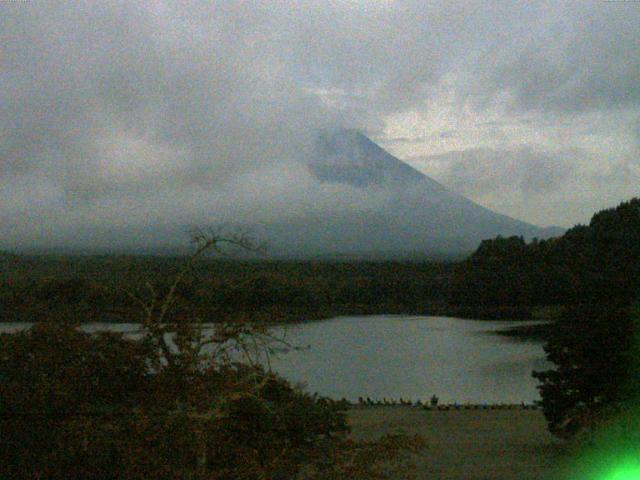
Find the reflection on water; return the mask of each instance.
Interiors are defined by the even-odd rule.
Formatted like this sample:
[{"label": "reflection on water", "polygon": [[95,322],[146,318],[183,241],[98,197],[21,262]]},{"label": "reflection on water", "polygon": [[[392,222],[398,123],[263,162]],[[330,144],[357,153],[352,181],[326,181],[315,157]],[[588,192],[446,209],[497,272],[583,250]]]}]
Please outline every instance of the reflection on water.
[{"label": "reflection on water", "polygon": [[[516,340],[506,337],[486,333],[500,329],[513,327],[514,322],[496,322],[465,320],[439,317],[393,316],[367,316],[363,317],[342,317],[277,329],[277,333],[284,336],[292,344],[310,348],[277,356],[271,360],[273,369],[292,381],[305,383],[309,391],[336,398],[346,398],[353,401],[360,397],[425,400],[435,393],[442,402],[505,403],[531,402],[539,397],[530,371],[548,369],[549,365],[545,360],[541,342]],[[83,326],[86,331],[108,330],[135,333],[140,327],[136,324],[114,324],[94,323]],[[15,331],[29,326],[25,323],[0,323],[0,331]]]}]

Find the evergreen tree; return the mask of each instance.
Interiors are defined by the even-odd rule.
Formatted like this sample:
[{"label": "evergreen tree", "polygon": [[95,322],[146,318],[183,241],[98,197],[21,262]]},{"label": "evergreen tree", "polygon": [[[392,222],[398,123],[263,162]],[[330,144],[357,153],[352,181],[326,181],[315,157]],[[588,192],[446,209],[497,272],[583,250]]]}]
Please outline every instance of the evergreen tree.
[{"label": "evergreen tree", "polygon": [[548,360],[555,364],[556,369],[532,373],[541,383],[538,387],[541,393],[543,410],[551,432],[559,436],[570,436],[578,432],[581,428],[588,427],[615,405],[628,400],[630,395],[629,383],[634,364],[631,357],[634,347],[634,323],[630,308],[622,304],[584,304],[567,310],[563,318],[555,326],[545,347]]}]

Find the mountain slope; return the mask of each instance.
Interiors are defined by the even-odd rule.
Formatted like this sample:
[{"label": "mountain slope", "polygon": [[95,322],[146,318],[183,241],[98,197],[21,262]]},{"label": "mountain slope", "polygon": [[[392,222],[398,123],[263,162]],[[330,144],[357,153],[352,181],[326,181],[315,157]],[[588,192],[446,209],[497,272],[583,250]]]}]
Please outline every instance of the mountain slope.
[{"label": "mountain slope", "polygon": [[335,207],[331,210],[311,209],[267,226],[267,235],[279,254],[329,254],[398,256],[421,254],[458,254],[475,249],[481,240],[497,236],[521,235],[526,238],[551,236],[561,232],[541,228],[494,212],[457,194],[393,156],[360,133],[351,129],[320,134],[313,155],[307,159],[309,172],[319,184],[319,189]]}]

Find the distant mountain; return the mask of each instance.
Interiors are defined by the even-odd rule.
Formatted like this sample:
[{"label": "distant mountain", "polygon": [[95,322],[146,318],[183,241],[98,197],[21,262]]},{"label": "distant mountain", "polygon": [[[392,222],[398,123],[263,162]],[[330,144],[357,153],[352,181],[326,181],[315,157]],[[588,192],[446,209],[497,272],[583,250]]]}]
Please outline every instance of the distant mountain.
[{"label": "distant mountain", "polygon": [[[546,238],[561,235],[563,230],[555,228],[545,229],[502,215],[476,204],[421,173],[384,150],[359,132],[352,130],[337,130],[320,134],[313,146],[300,147],[300,163],[284,162],[269,173],[276,175],[278,171],[293,183],[273,194],[268,178],[264,183],[254,182],[246,186],[252,195],[239,195],[232,207],[221,207],[215,195],[210,196],[211,215],[203,225],[224,225],[232,230],[238,228],[251,233],[268,244],[267,254],[274,257],[351,258],[419,258],[439,256],[460,256],[474,251],[483,239],[493,238],[498,235]],[[174,214],[168,214],[165,222],[152,221],[136,223],[123,227],[109,224],[79,225],[77,230],[64,231],[38,242],[0,245],[1,248],[23,252],[76,253],[98,253],[107,252],[163,254],[171,255],[185,252],[189,248],[185,231],[194,224],[186,224]],[[198,226],[204,221],[196,215],[192,221]]]},{"label": "distant mountain", "polygon": [[562,234],[564,230],[559,228],[542,228],[493,212],[450,190],[387,152],[358,131],[352,129],[321,133],[310,158],[306,159],[309,172],[320,184],[319,188],[334,205],[340,205],[340,187],[344,187],[348,193],[342,207],[329,212],[320,208],[291,216],[285,221],[278,221],[264,228],[266,235],[270,240],[275,254],[307,255],[388,256],[442,255],[459,254],[474,250],[482,240],[500,235],[546,238]]},{"label": "distant mountain", "polygon": [[388,184],[408,184],[426,182],[431,188],[442,191],[447,190],[436,182],[390,154],[359,132],[354,130],[342,130],[331,134],[324,132],[319,136],[315,150],[315,156],[309,159],[309,168],[320,181],[331,183],[342,183],[363,188]]}]

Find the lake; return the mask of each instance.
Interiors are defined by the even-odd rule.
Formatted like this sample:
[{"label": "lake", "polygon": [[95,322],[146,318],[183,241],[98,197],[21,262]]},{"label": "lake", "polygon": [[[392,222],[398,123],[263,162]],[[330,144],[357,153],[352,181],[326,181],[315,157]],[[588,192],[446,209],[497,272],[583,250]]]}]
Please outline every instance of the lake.
[{"label": "lake", "polygon": [[550,367],[545,358],[541,342],[518,339],[494,334],[495,330],[509,328],[523,323],[466,320],[442,317],[393,316],[366,316],[362,317],[341,317],[325,321],[298,325],[287,328],[287,340],[298,345],[309,345],[308,350],[292,352],[273,361],[273,369],[290,379],[305,382],[309,391],[337,398],[346,398],[353,401],[360,397],[424,400],[435,394],[444,402],[509,403],[531,402],[540,398],[536,389],[537,381],[531,377],[531,370],[543,370]]},{"label": "lake", "polygon": [[[343,397],[355,402],[359,397],[427,400],[435,393],[443,403],[529,403],[540,398],[536,388],[537,381],[531,377],[531,371],[548,369],[541,342],[496,335],[494,331],[534,322],[481,321],[429,316],[379,316],[342,317],[278,328],[277,333],[294,345],[308,347],[271,358],[272,369],[294,382],[304,383],[308,391],[339,399]],[[84,329],[89,331],[104,330],[131,332],[139,328],[134,324],[112,324],[99,323],[86,325]],[[0,324],[0,332],[26,328],[28,324]]]}]

